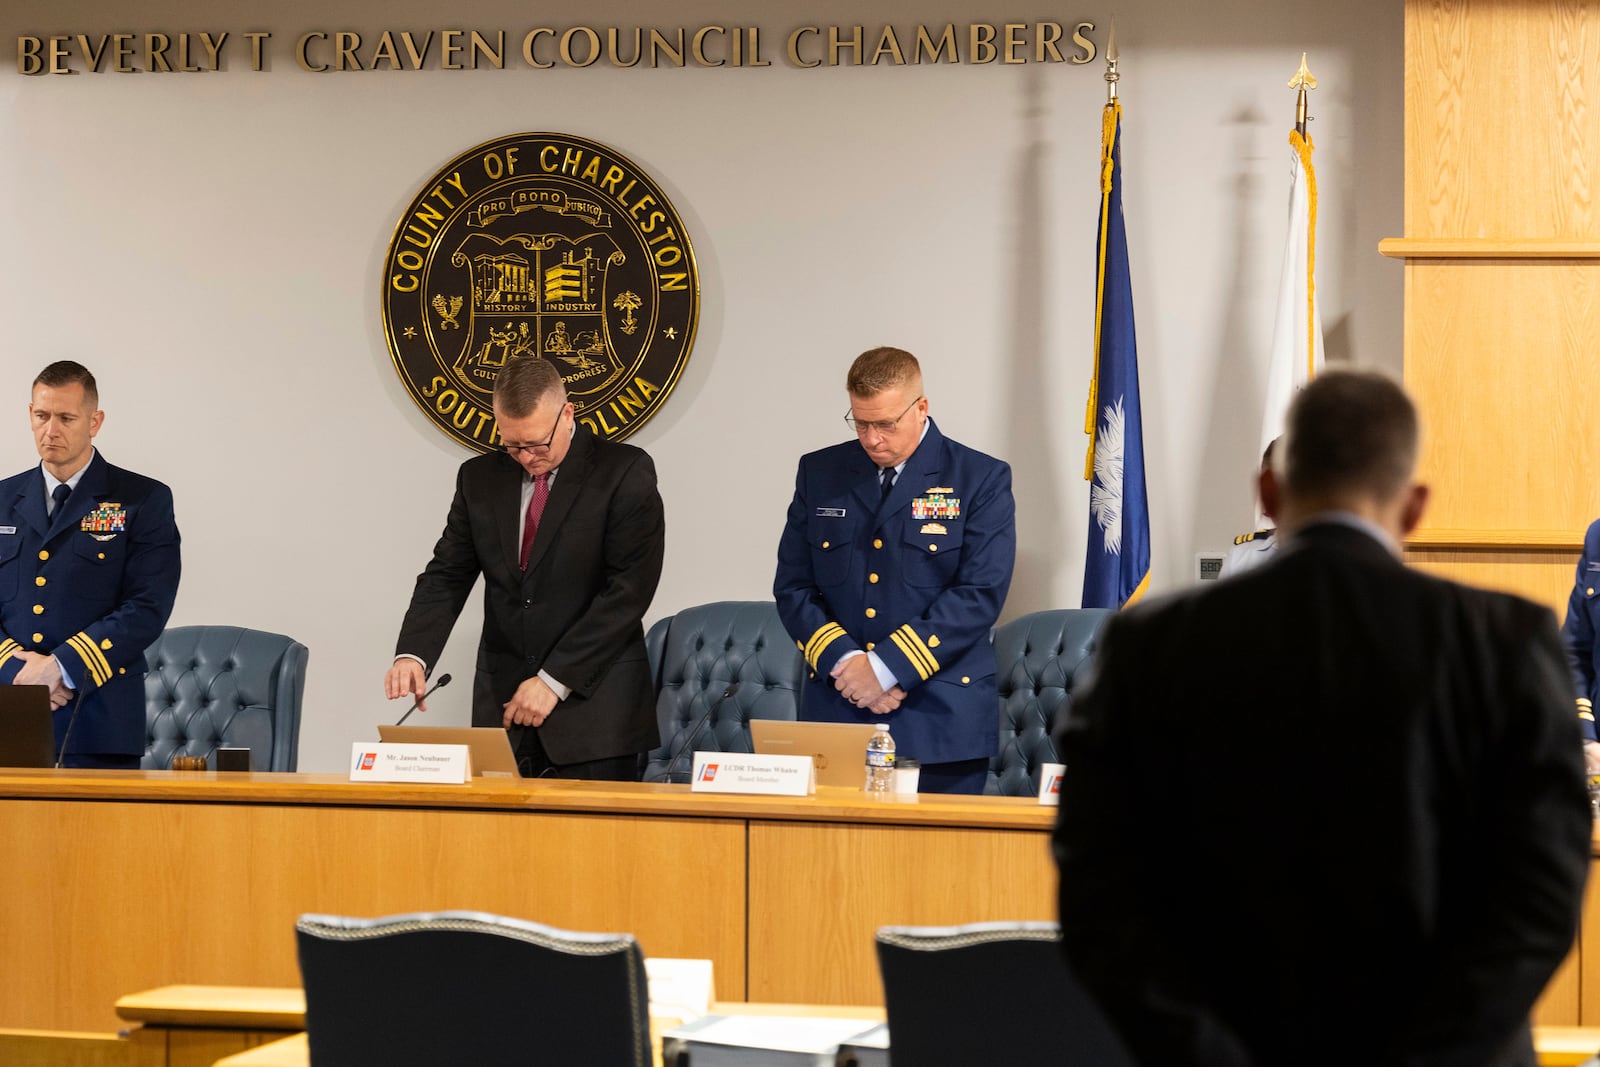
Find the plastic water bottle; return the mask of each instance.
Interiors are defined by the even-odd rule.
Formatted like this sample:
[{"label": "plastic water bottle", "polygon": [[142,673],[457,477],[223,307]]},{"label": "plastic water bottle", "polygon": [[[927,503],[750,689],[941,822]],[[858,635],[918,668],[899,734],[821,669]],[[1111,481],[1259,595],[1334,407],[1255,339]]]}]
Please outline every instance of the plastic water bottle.
[{"label": "plastic water bottle", "polygon": [[895,745],[886,723],[877,723],[873,737],[869,739],[866,749],[866,768],[865,793],[876,796],[887,796],[894,793]]}]

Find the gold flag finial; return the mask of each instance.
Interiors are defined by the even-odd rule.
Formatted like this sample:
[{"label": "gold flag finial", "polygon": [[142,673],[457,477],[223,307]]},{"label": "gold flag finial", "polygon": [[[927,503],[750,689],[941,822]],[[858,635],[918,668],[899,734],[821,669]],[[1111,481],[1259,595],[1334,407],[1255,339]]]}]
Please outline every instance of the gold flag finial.
[{"label": "gold flag finial", "polygon": [[1108,88],[1107,107],[1115,104],[1117,100],[1117,83],[1121,77],[1118,71],[1118,54],[1115,35],[1115,20],[1113,19],[1109,30],[1106,54],[1106,71],[1104,75]]},{"label": "gold flag finial", "polygon": [[1302,52],[1302,56],[1298,70],[1288,83],[1289,88],[1304,89],[1316,89],[1318,80],[1309,71],[1306,52]]},{"label": "gold flag finial", "polygon": [[1288,83],[1288,87],[1297,89],[1296,116],[1296,129],[1303,138],[1307,135],[1308,111],[1308,90],[1317,88],[1317,80],[1308,69],[1307,53],[1303,52],[1298,70]]}]

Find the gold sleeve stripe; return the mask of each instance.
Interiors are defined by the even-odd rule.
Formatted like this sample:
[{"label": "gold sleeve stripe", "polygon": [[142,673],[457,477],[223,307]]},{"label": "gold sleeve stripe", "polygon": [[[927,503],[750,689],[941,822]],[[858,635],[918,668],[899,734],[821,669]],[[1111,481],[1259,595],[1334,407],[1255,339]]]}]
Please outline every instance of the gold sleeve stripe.
[{"label": "gold sleeve stripe", "polygon": [[1582,709],[1592,709],[1592,702],[1589,698],[1579,697],[1575,699],[1578,707]]},{"label": "gold sleeve stripe", "polygon": [[1595,717],[1593,713],[1588,711],[1579,711],[1579,718],[1593,722],[1595,721]]},{"label": "gold sleeve stripe", "polygon": [[822,653],[834,640],[844,636],[846,632],[842,626],[836,622],[828,622],[821,627],[812,636],[807,643],[804,653],[804,658],[813,670],[817,669],[818,662]]},{"label": "gold sleeve stripe", "polygon": [[[78,638],[74,636],[68,638],[66,643],[79,658],[82,662],[84,667],[96,685],[102,684],[97,667],[93,661],[85,652]],[[78,678],[78,685],[82,685],[84,680]]]},{"label": "gold sleeve stripe", "polygon": [[901,631],[895,631],[891,636],[891,640],[906,657],[923,681],[929,680],[932,673],[928,668],[925,661],[917,653],[917,649],[906,640]]},{"label": "gold sleeve stripe", "polygon": [[927,666],[929,675],[938,671],[941,667],[930,648],[910,625],[906,623],[897,632],[904,635],[906,639],[916,650]]},{"label": "gold sleeve stripe", "polygon": [[804,658],[809,662],[814,661],[816,656],[831,638],[842,632],[842,626],[835,622],[831,621],[822,626],[807,640],[804,650]]},{"label": "gold sleeve stripe", "polygon": [[108,683],[112,675],[108,662],[89,636],[82,631],[68,639],[67,643],[83,660],[97,685],[104,685]]},{"label": "gold sleeve stripe", "polygon": [[108,680],[113,676],[114,672],[101,649],[94,639],[85,631],[81,631],[73,637],[81,643],[82,647],[90,653],[97,668]]},{"label": "gold sleeve stripe", "polygon": [[67,639],[68,646],[80,657],[96,686],[105,685],[109,678],[101,669],[93,654],[86,648],[87,642],[83,634],[77,634]]},{"label": "gold sleeve stripe", "polygon": [[2,663],[21,647],[18,642],[11,639],[0,641],[0,663]]}]

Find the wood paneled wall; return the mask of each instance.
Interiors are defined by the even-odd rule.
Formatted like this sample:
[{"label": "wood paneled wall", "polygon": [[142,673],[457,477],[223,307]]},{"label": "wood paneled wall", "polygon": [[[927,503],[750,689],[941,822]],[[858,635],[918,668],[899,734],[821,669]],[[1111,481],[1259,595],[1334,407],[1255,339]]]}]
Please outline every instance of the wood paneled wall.
[{"label": "wood paneled wall", "polygon": [[[1424,416],[1422,475],[1434,491],[1425,526],[1410,540],[1409,559],[1424,570],[1471,583],[1520,593],[1564,613],[1585,528],[1600,512],[1600,338],[1600,222],[1594,208],[1600,165],[1600,63],[1600,0],[1406,0],[1405,235],[1382,242],[1382,253],[1405,258],[1405,379]],[[1600,987],[1592,976],[1595,960],[1567,961],[1535,1011],[1536,1022],[1571,1025],[1600,1011]],[[1585,936],[1595,932],[1592,891],[1584,919]]]},{"label": "wood paneled wall", "polygon": [[1534,0],[1406,0],[1405,237],[1383,242],[1383,253],[1406,258],[1405,377],[1425,417],[1422,475],[1435,489],[1426,524],[1412,543],[1412,560],[1438,574],[1523,593],[1563,613],[1583,530],[1600,511],[1600,419],[1593,416],[1600,386],[1600,227],[1594,204],[1600,151],[1600,48],[1600,2],[1545,2]]}]

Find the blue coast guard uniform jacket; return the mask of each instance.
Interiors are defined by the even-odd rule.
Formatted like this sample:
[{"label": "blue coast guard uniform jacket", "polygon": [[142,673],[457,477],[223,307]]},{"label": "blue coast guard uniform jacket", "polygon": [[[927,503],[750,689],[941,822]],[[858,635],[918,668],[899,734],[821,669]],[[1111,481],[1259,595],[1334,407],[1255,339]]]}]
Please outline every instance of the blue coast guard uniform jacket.
[{"label": "blue coast guard uniform jacket", "polygon": [[[43,475],[38,466],[0,482],[0,684],[10,684],[22,668],[19,650],[55,655],[82,696],[82,706],[72,733],[70,752],[105,754],[143,754],[146,745],[145,650],[162,632],[173,608],[180,575],[180,546],[170,489],[160,482],[110,465],[96,452],[77,487],[52,518],[47,518]],[[56,745],[60,745],[71,708],[71,703],[55,713]]]},{"label": "blue coast guard uniform jacket", "polygon": [[[990,632],[1006,599],[1015,557],[1014,506],[1009,465],[945,438],[930,420],[926,433],[882,505],[878,469],[858,442],[850,441],[803,456],[779,549],[774,594],[780,618],[803,653],[809,672],[800,717],[813,721],[888,722],[900,757],[939,763],[990,756],[997,752],[998,702]],[[908,696],[886,719],[851,705],[834,687],[830,671],[848,651],[876,651]]]},{"label": "blue coast guard uniform jacket", "polygon": [[1590,742],[1597,739],[1594,705],[1600,701],[1600,645],[1596,642],[1600,629],[1600,519],[1587,529],[1562,632],[1562,640],[1574,679],[1579,717],[1584,739]]}]

